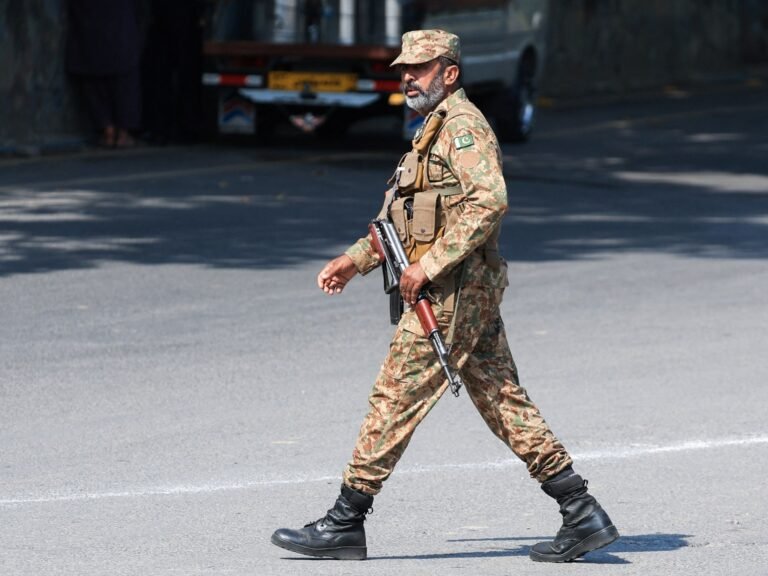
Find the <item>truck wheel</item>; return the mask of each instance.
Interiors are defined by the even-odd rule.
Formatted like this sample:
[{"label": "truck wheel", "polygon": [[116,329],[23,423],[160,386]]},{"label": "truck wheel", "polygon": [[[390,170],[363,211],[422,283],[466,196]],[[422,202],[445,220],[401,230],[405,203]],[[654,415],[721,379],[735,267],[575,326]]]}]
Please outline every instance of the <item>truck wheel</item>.
[{"label": "truck wheel", "polygon": [[257,111],[256,116],[255,129],[254,133],[257,138],[267,145],[275,136],[277,125],[277,117],[275,111],[261,106]]},{"label": "truck wheel", "polygon": [[515,84],[503,90],[498,97],[496,108],[496,128],[499,138],[504,141],[513,142],[526,142],[530,137],[534,127],[536,112],[535,88],[533,78],[533,71],[528,66],[522,66]]},{"label": "truck wheel", "polygon": [[331,142],[344,140],[352,124],[352,119],[342,114],[337,114],[331,113],[328,119],[315,130],[316,135],[322,140]]}]

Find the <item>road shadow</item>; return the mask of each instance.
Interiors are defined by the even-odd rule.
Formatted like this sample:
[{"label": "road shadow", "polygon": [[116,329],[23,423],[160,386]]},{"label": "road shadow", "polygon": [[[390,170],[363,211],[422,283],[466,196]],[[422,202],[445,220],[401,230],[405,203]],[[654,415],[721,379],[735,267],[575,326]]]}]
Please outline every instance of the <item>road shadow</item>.
[{"label": "road shadow", "polygon": [[[365,233],[367,221],[379,210],[388,178],[405,147],[399,142],[360,134],[336,143],[281,141],[268,146],[205,146],[140,150],[129,154],[89,154],[0,165],[0,276],[95,267],[114,261],[147,265],[186,264],[217,268],[279,268],[330,257]],[[700,258],[765,258],[768,254],[768,153],[766,115],[731,113],[701,114],[693,120],[602,124],[592,133],[582,127],[560,133],[555,128],[523,147],[504,146],[510,205],[501,238],[502,251],[507,260],[529,262],[601,258],[610,253],[657,252]],[[567,112],[550,113],[549,126],[567,123]]]},{"label": "road shadow", "polygon": [[[393,555],[369,556],[367,561],[466,559],[481,559],[505,557],[528,557],[531,546],[537,542],[548,540],[552,537],[505,537],[461,539],[448,539],[447,543],[458,543],[485,546],[485,549],[468,551],[407,555]],[[575,563],[594,564],[612,564],[617,565],[630,564],[630,561],[619,556],[620,554],[637,553],[652,553],[673,552],[689,546],[688,540],[693,535],[681,534],[655,533],[647,534],[622,536],[616,541],[604,548],[590,553],[576,560]],[[292,556],[283,559],[302,561],[320,561],[329,559]],[[516,545],[508,547],[511,543]]]},{"label": "road shadow", "polygon": [[[624,553],[635,553],[642,552],[647,553],[672,552],[687,547],[689,535],[656,533],[657,534],[621,536],[617,541],[602,549],[590,553],[574,562],[589,564],[630,564],[629,560],[616,555]],[[548,540],[552,537],[499,537],[495,538],[461,539],[447,540],[448,543],[468,543],[489,546],[493,548],[474,551],[451,552],[416,555],[394,555],[369,557],[369,560],[424,560],[457,559],[461,558],[474,559],[501,557],[527,557],[531,546],[536,542]],[[504,545],[517,542],[526,542],[509,548]]]}]

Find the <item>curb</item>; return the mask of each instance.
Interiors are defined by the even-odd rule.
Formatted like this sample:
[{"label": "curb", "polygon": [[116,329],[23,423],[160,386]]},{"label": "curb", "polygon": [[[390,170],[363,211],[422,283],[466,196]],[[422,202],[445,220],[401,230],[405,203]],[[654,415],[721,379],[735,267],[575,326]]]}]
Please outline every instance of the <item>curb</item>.
[{"label": "curb", "polygon": [[545,93],[537,98],[537,106],[542,109],[562,109],[577,108],[586,106],[640,101],[661,96],[672,98],[683,98],[689,95],[711,93],[739,89],[752,89],[756,90],[768,87],[768,66],[751,66],[731,73],[697,77],[675,83],[669,83],[659,86],[621,92],[596,92],[588,94],[572,95],[561,95]]},{"label": "curb", "polygon": [[47,139],[41,143],[23,144],[10,144],[0,145],[0,159],[19,158],[34,158],[42,156],[78,153],[84,151],[89,147],[87,141],[84,137],[76,136],[66,136],[61,138]]}]

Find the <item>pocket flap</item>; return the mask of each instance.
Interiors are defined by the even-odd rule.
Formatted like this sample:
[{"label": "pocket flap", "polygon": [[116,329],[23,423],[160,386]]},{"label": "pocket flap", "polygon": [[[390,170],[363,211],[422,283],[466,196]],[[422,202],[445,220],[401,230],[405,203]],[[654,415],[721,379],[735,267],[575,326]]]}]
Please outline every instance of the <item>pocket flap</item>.
[{"label": "pocket flap", "polygon": [[410,198],[400,198],[392,203],[390,210],[390,217],[397,231],[401,241],[406,245],[408,242],[407,219],[405,208],[405,204],[406,200],[410,200]]},{"label": "pocket flap", "polygon": [[419,169],[422,159],[421,155],[413,151],[404,155],[400,162],[398,169],[399,173],[397,182],[400,189],[407,190],[415,186],[418,180]]},{"label": "pocket flap", "polygon": [[415,240],[422,242],[429,242],[433,240],[437,231],[439,218],[439,205],[440,193],[432,191],[427,191],[415,194],[414,198],[413,213],[413,219],[411,228],[411,232]]}]

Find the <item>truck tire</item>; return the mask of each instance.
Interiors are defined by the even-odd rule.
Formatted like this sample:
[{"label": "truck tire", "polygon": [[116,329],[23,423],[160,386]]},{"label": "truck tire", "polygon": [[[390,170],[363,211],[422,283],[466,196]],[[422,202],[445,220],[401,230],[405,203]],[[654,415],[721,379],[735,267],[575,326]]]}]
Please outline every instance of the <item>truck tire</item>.
[{"label": "truck tire", "polygon": [[329,117],[315,132],[319,139],[329,142],[340,141],[345,139],[352,124],[352,119],[342,114],[336,113],[332,113]]},{"label": "truck tire", "polygon": [[275,110],[262,106],[257,108],[256,115],[254,135],[260,141],[265,144],[269,144],[275,137],[278,121],[278,116],[276,110]]}]

